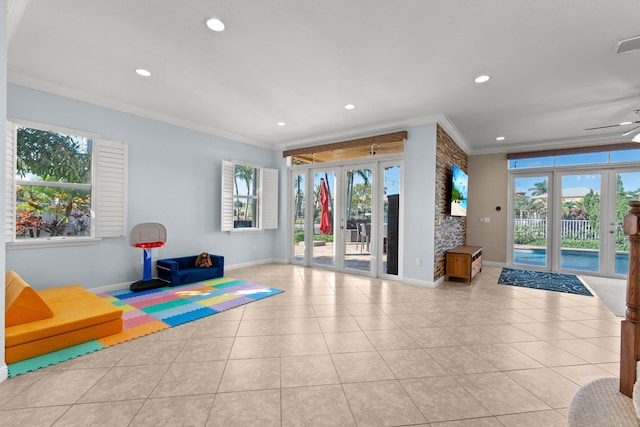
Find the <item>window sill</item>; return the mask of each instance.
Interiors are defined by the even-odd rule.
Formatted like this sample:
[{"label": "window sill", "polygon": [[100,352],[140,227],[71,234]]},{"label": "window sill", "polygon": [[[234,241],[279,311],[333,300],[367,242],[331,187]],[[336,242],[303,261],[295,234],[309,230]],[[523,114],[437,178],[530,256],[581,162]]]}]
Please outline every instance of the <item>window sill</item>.
[{"label": "window sill", "polygon": [[37,239],[28,239],[9,242],[5,245],[8,250],[15,249],[21,249],[51,247],[65,247],[72,246],[95,245],[99,243],[102,239],[97,237],[53,237],[55,238]]},{"label": "window sill", "polygon": [[262,232],[265,230],[261,228],[237,228],[239,229],[234,229],[230,230],[231,235],[232,234],[238,234],[257,233]]}]

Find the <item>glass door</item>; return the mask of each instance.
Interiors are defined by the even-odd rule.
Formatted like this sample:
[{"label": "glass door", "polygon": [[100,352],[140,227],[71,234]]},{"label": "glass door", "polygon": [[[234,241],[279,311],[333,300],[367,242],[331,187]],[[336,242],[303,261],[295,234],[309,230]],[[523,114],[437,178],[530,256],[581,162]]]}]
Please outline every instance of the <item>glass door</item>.
[{"label": "glass door", "polygon": [[291,223],[293,228],[292,231],[293,240],[292,245],[292,262],[295,264],[300,264],[304,265],[305,261],[305,226],[306,204],[306,196],[307,192],[306,185],[306,172],[294,172],[292,175],[292,188],[293,192],[290,206],[293,210],[292,220]]},{"label": "glass door", "polygon": [[566,270],[610,277],[616,276],[623,277],[627,275],[629,264],[629,246],[628,239],[623,232],[623,219],[629,210],[628,201],[638,200],[640,192],[640,173],[636,170],[601,170],[590,173],[574,174],[561,174],[562,190],[562,206],[556,240],[560,242],[559,256],[556,261],[559,270]]},{"label": "glass door", "polygon": [[396,278],[401,274],[401,223],[402,201],[400,196],[401,186],[401,160],[389,160],[375,163],[360,163],[329,168],[292,169],[290,177],[289,216],[290,228],[289,254],[292,263],[369,276]]},{"label": "glass door", "polygon": [[382,241],[379,247],[378,253],[381,260],[379,273],[378,271],[379,276],[388,276],[392,278],[399,275],[400,243],[400,218],[401,172],[401,164],[398,162],[380,164],[380,170],[383,177],[383,185],[376,190],[382,195],[383,204],[382,207],[382,228],[378,242]]},{"label": "glass door", "polygon": [[344,241],[343,258],[345,271],[354,270],[363,273],[372,273],[372,255],[374,246],[375,228],[372,227],[373,215],[373,194],[372,190],[373,180],[372,167],[359,165],[357,166],[343,168],[345,204],[344,211],[344,218],[341,218],[341,226],[344,230]]},{"label": "glass door", "polygon": [[512,214],[511,241],[510,264],[517,268],[527,268],[550,269],[548,213],[550,208],[549,192],[551,179],[551,174],[539,174],[537,175],[523,175],[513,176],[511,183]]},{"label": "glass door", "polygon": [[567,174],[560,174],[560,199],[559,204],[560,210],[556,216],[556,241],[560,242],[559,254],[559,269],[583,272],[599,273],[601,269],[600,260],[602,250],[601,245],[601,219],[603,219],[602,204],[602,182],[608,178],[600,173]]},{"label": "glass door", "polygon": [[338,246],[335,238],[339,235],[336,231],[336,199],[338,174],[336,170],[326,170],[318,171],[316,170],[311,173],[313,178],[312,185],[312,206],[310,210],[312,214],[312,229],[310,235],[306,236],[305,243],[311,250],[311,260],[313,265],[331,268],[338,268],[337,261],[338,255],[336,251]]},{"label": "glass door", "polygon": [[611,175],[609,189],[610,194],[615,195],[615,197],[610,197],[608,205],[609,218],[605,232],[606,240],[609,249],[607,252],[606,272],[614,276],[625,276],[628,274],[629,262],[629,242],[628,238],[623,231],[623,219],[629,210],[628,202],[632,200],[640,200],[640,172],[632,170],[625,170],[623,171],[611,171]]}]

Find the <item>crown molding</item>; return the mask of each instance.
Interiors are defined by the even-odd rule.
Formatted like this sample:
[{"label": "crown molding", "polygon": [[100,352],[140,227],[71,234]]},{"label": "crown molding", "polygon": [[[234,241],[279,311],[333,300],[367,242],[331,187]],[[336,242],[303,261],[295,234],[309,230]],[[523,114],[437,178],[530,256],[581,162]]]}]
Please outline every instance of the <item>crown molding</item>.
[{"label": "crown molding", "polygon": [[218,128],[160,113],[69,87],[9,72],[7,81],[11,84],[102,107],[185,128],[240,142],[273,150],[282,150],[298,148],[313,144],[326,143],[371,136],[382,132],[386,133],[403,130],[408,127],[413,127],[438,123],[460,147],[468,154],[472,151],[466,140],[446,115],[442,114],[416,116],[411,118],[385,122],[362,126],[339,131],[323,133],[305,138],[300,138],[281,143],[270,142]]},{"label": "crown molding", "polygon": [[324,144],[359,138],[374,136],[382,132],[387,133],[404,130],[408,127],[414,127],[429,124],[439,124],[449,135],[467,154],[470,150],[469,145],[449,119],[443,114],[431,115],[417,116],[413,118],[380,123],[334,132],[322,134],[303,139],[298,139],[277,145],[276,148],[283,151],[292,149],[301,148],[311,145]]},{"label": "crown molding", "polygon": [[528,151],[536,151],[548,149],[565,148],[587,146],[611,144],[624,143],[632,142],[630,137],[624,137],[619,134],[611,134],[609,135],[604,135],[576,138],[569,138],[550,140],[533,141],[524,143],[504,145],[497,145],[485,148],[472,150],[469,155],[495,154],[501,154],[509,152]]},{"label": "crown molding", "polygon": [[454,141],[466,154],[470,154],[472,150],[466,140],[451,121],[444,114],[440,114],[437,121],[447,133]]},{"label": "crown molding", "polygon": [[24,76],[20,76],[10,73],[8,76],[8,83],[30,89],[47,93],[113,110],[130,114],[157,121],[216,136],[228,139],[236,142],[240,142],[265,148],[275,150],[274,144],[244,135],[209,126],[205,126],[201,124],[159,113],[143,108],[134,106],[72,88]]}]

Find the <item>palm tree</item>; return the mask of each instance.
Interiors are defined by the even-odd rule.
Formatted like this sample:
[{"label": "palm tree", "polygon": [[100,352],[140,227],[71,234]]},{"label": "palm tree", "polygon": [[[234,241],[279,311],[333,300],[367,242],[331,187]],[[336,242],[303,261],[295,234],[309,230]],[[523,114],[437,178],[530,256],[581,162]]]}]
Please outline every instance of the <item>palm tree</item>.
[{"label": "palm tree", "polygon": [[359,176],[362,180],[364,185],[369,185],[369,179],[371,175],[371,171],[368,169],[360,169],[358,170],[351,170],[347,171],[347,195],[346,199],[347,205],[347,220],[350,219],[352,207],[353,190],[354,180],[355,175]]},{"label": "palm tree", "polygon": [[304,200],[304,195],[301,188],[303,180],[303,175],[296,175],[295,178],[296,193],[295,198],[295,220],[302,216],[302,204]]},{"label": "palm tree", "polygon": [[254,178],[255,169],[250,166],[239,165],[235,165],[235,172],[234,179],[235,181],[236,195],[238,195],[238,179],[241,179],[246,185],[247,196],[246,201],[246,207],[244,213],[244,220],[247,220],[249,208],[249,197],[251,194],[251,184]]},{"label": "palm tree", "polygon": [[547,180],[545,179],[544,181],[540,182],[534,184],[534,187],[528,189],[528,191],[531,191],[532,196],[535,196],[547,194],[548,190],[547,185]]}]

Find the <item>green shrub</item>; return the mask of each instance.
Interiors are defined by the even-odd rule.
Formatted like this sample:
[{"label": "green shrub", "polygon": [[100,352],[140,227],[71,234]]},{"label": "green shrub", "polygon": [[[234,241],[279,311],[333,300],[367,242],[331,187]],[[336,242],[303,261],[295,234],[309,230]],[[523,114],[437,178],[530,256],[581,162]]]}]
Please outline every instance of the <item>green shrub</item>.
[{"label": "green shrub", "polygon": [[562,248],[588,249],[595,249],[595,250],[599,249],[599,240],[595,239],[579,239],[563,238],[561,241]]},{"label": "green shrub", "polygon": [[320,241],[329,242],[333,242],[333,234],[314,234],[314,241]]}]

